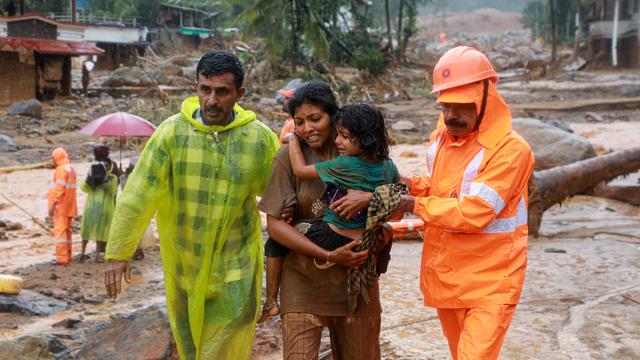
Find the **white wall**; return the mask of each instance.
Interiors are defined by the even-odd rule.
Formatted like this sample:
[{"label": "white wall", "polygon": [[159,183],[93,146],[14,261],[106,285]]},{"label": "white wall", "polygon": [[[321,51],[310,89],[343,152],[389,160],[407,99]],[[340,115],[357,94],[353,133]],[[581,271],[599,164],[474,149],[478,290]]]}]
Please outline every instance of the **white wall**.
[{"label": "white wall", "polygon": [[139,41],[144,41],[143,36],[144,29],[132,28],[97,27],[88,26],[85,31],[84,38],[85,41],[97,42],[120,43],[135,43]]}]

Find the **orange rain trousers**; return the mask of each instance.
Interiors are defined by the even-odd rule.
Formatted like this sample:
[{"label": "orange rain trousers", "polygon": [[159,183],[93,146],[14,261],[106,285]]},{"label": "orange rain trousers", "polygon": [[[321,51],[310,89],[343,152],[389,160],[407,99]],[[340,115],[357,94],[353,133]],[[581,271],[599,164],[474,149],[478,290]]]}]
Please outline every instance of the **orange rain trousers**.
[{"label": "orange rain trousers", "polygon": [[57,264],[67,264],[71,263],[72,255],[72,228],[71,224],[73,218],[61,216],[54,216],[53,220],[54,224],[54,237],[56,253],[56,260]]},{"label": "orange rain trousers", "polygon": [[494,360],[499,359],[500,351],[517,305],[496,305],[481,308],[437,309],[444,334],[448,341],[453,360]]}]

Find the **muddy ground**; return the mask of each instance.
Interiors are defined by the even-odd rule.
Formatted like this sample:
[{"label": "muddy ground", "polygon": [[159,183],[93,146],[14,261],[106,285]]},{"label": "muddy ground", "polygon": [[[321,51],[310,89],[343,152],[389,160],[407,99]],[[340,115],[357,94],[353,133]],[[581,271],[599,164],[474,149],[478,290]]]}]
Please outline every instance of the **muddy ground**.
[{"label": "muddy ground", "polygon": [[[540,238],[530,240],[530,258],[524,292],[502,352],[503,359],[640,359],[640,209],[620,202],[585,196],[577,196],[547,211],[543,218]],[[117,301],[107,300],[102,286],[104,265],[91,261],[58,267],[47,264],[54,254],[52,239],[26,215],[0,197],[0,219],[22,223],[24,229],[6,232],[7,240],[0,240],[0,273],[18,274],[25,279],[25,288],[70,303],[68,310],[49,318],[0,313],[0,340],[28,333],[56,332],[75,355],[83,344],[85,330],[112,317],[164,301],[163,278],[157,245],[147,250],[145,260],[135,262],[134,280]],[[551,78],[531,81],[507,78],[499,83],[499,89],[513,110],[514,116],[539,118],[545,121],[559,120],[575,132],[589,139],[600,153],[636,146],[640,132],[640,107],[637,102],[610,104],[607,99],[634,99],[640,96],[640,74],[632,71],[591,71],[560,73]],[[0,153],[0,167],[39,162],[47,159],[53,147],[64,146],[69,150],[80,179],[86,175],[91,143],[110,142],[117,149],[117,139],[78,136],[75,131],[93,118],[112,111],[125,110],[161,119],[177,109],[181,98],[191,93],[178,94],[167,100],[142,98],[136,95],[117,97],[96,93],[94,97],[62,99],[43,104],[43,119],[6,115],[6,109],[0,108],[0,132],[12,136],[20,149],[12,153]],[[419,286],[421,242],[402,241],[394,245],[388,273],[381,278],[383,312],[381,342],[383,359],[449,359],[449,353],[434,310],[423,307]],[[423,173],[427,137],[434,127],[438,111],[427,90],[416,88],[417,80],[404,99],[388,99],[377,103],[384,111],[396,144],[391,154],[403,174]],[[47,185],[52,170],[40,169],[0,175],[0,192],[40,219],[45,216]],[[276,319],[258,327],[254,349],[254,359],[281,359],[280,323]],[[255,111],[275,130],[281,123],[274,100],[250,94],[242,103]],[[139,151],[142,141],[134,140],[125,144],[124,165]],[[422,79],[423,69],[398,69],[402,77]],[[54,325],[65,319],[80,319],[79,325],[70,329]],[[501,18],[499,31],[514,28],[513,18]],[[347,68],[337,70],[338,76],[347,80],[358,74]],[[638,184],[638,173],[615,181],[627,184]],[[74,254],[79,253],[80,243],[77,233],[74,237]],[[489,12],[480,14],[480,19],[501,15]],[[84,194],[79,192],[78,203],[82,209]],[[423,34],[422,39],[431,39],[436,33]],[[113,159],[119,160],[115,149]]]}]

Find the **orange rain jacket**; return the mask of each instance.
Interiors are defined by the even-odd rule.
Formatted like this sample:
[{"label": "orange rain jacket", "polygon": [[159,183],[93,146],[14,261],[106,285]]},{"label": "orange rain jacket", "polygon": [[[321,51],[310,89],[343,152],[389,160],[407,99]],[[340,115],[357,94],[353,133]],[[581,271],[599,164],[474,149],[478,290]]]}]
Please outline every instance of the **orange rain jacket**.
[{"label": "orange rain jacket", "polygon": [[[502,304],[518,304],[526,271],[528,227],[527,223],[528,181],[534,168],[534,156],[528,144],[511,127],[511,115],[508,106],[490,81],[486,111],[478,130],[456,141],[447,130],[441,113],[436,131],[432,134],[427,155],[427,176],[412,177],[411,192],[416,198],[414,211],[425,223],[425,231],[421,271],[421,284],[425,305],[440,308],[471,308]],[[482,100],[483,86],[481,82],[441,91],[438,102],[474,102],[479,110]]]},{"label": "orange rain jacket", "polygon": [[57,204],[53,217],[73,217],[77,216],[76,185],[76,173],[71,165],[67,154],[65,150],[61,148],[57,148],[52,152],[52,157],[56,167],[52,181],[49,185],[48,206],[49,210],[53,204]]}]

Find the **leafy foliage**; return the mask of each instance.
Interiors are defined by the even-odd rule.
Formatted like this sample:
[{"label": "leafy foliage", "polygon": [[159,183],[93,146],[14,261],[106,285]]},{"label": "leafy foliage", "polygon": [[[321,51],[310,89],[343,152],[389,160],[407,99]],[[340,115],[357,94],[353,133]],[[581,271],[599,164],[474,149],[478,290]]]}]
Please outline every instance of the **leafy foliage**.
[{"label": "leafy foliage", "polygon": [[[534,38],[542,36],[549,41],[551,37],[551,25],[549,0],[529,0],[523,11],[522,24],[531,30]],[[557,37],[559,42],[570,43],[574,41],[575,31],[575,15],[577,8],[577,1],[573,0],[567,1],[554,1],[555,7],[554,11],[556,20],[557,32]],[[584,14],[586,9],[581,7],[581,13]]]}]

